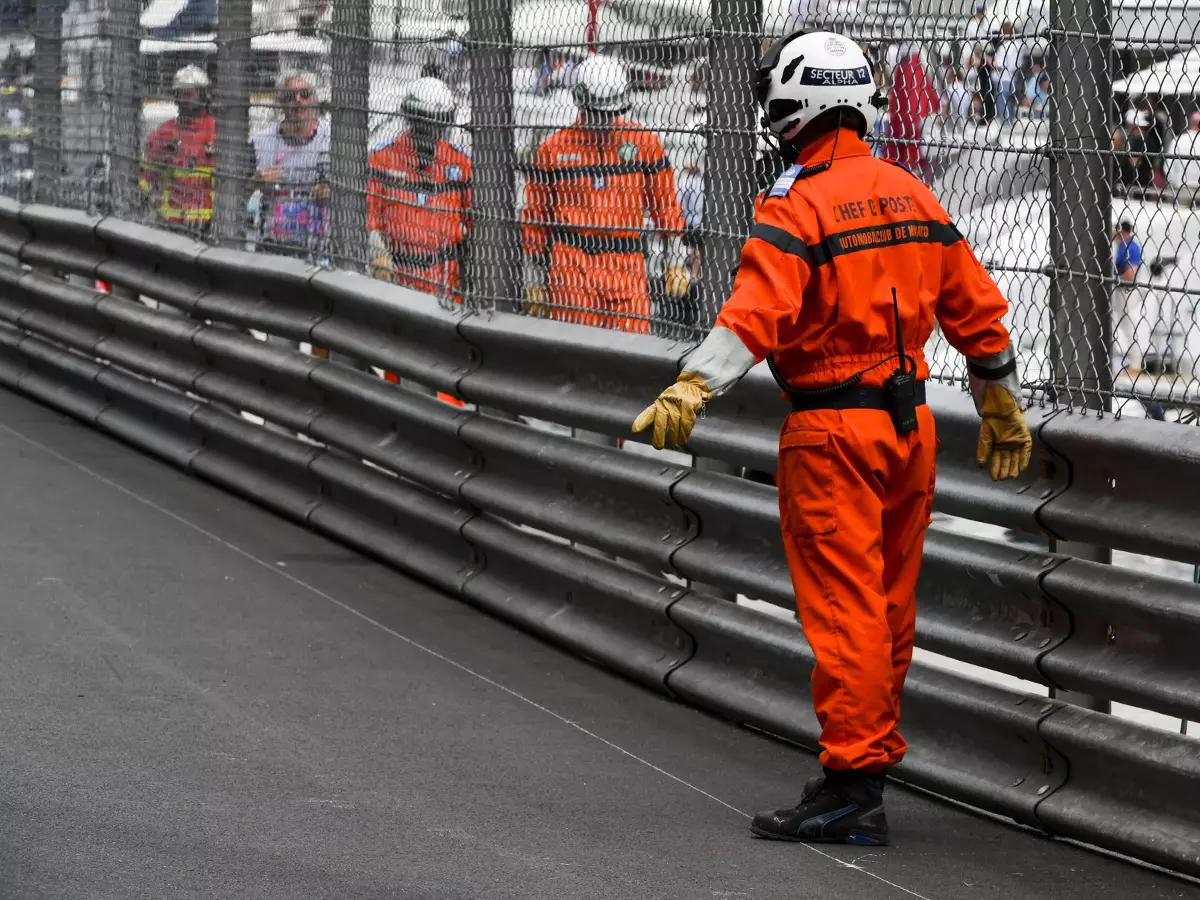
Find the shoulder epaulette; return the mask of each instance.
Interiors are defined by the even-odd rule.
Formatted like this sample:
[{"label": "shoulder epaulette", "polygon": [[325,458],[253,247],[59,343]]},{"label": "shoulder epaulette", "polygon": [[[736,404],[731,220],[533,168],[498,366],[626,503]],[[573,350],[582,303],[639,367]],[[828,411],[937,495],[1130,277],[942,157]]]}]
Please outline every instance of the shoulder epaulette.
[{"label": "shoulder epaulette", "polygon": [[790,166],[777,178],[774,184],[767,193],[767,198],[774,198],[786,196],[800,177],[804,167],[798,163]]},{"label": "shoulder epaulette", "polygon": [[908,166],[898,160],[888,158],[884,158],[884,161],[902,169],[915,178],[920,178]]}]

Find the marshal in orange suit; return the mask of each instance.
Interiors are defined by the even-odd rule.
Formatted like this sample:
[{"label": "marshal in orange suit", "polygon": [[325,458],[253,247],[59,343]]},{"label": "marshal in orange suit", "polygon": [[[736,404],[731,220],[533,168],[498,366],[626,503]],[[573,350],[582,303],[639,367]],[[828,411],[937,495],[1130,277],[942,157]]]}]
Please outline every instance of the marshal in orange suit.
[{"label": "marshal in orange suit", "polygon": [[931,192],[902,166],[873,158],[864,140],[881,104],[869,62],[853,41],[831,32],[797,32],[775,43],[761,61],[757,88],[764,123],[789,167],[755,203],[755,225],[744,247],[734,287],[706,341],[686,359],[680,377],[634,422],[634,432],[652,429],[652,445],[684,444],[703,404],[726,391],[754,365],[767,358],[792,411],[780,432],[778,479],[781,526],[801,622],[816,659],[811,691],[820,729],[822,774],[808,782],[797,805],[756,815],[751,831],[765,838],[879,845],[889,841],[882,799],[886,769],[902,760],[907,746],[898,729],[902,692],[913,649],[916,585],[933,498],[937,441],[933,417],[925,401],[926,362],[922,351],[937,322],[949,343],[968,358],[972,391],[982,420],[977,460],[996,479],[1015,477],[1028,465],[1032,441],[1023,416],[1014,349],[1002,320],[1008,304]]},{"label": "marshal in orange suit", "polygon": [[526,308],[532,314],[617,330],[646,333],[650,330],[651,305],[643,249],[643,222],[648,212],[664,240],[666,293],[676,301],[686,296],[689,283],[682,240],[685,224],[668,156],[656,134],[622,117],[631,104],[626,65],[612,57],[597,55],[584,60],[577,71],[572,94],[580,112],[575,124],[552,133],[537,149],[530,176],[522,225]]}]

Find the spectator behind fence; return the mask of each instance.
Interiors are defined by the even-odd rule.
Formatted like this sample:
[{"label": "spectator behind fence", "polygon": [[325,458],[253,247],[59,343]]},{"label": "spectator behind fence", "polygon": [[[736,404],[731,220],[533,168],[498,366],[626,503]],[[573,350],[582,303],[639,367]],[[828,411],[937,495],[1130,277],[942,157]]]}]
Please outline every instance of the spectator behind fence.
[{"label": "spectator behind fence", "polygon": [[1154,172],[1147,151],[1147,143],[1144,130],[1150,125],[1151,117],[1149,113],[1131,108],[1126,111],[1123,124],[1113,130],[1113,149],[1117,155],[1115,159],[1117,183],[1126,188],[1148,188],[1154,184]]},{"label": "spectator behind fence", "polygon": [[890,125],[892,141],[888,143],[887,157],[898,162],[909,169],[928,178],[927,166],[919,145],[921,122],[938,108],[939,100],[915,49],[898,61],[893,74],[894,87],[889,96]]},{"label": "spectator behind fence", "polygon": [[1113,374],[1126,370],[1134,376],[1141,371],[1144,355],[1149,348],[1150,325],[1147,321],[1146,297],[1137,287],[1136,278],[1142,263],[1142,249],[1135,237],[1132,222],[1125,218],[1113,233],[1114,255],[1114,267],[1117,283],[1112,295],[1113,342],[1111,356]]},{"label": "spectator behind fence", "polygon": [[941,98],[941,102],[947,105],[949,113],[955,118],[964,119],[970,115],[971,93],[957,71],[950,69],[945,74],[945,80],[946,86],[944,94]]},{"label": "spectator behind fence", "polygon": [[212,192],[216,134],[215,120],[208,110],[210,84],[206,73],[197,66],[186,66],[176,72],[172,85],[172,94],[177,107],[177,116],[161,125],[147,137],[141,167],[139,185],[143,199],[152,209],[157,224],[170,229],[184,231],[194,236],[207,234],[211,224],[213,196]]},{"label": "spectator behind fence", "polygon": [[1001,30],[1004,36],[998,45],[994,62],[993,75],[997,106],[997,113],[1006,124],[1013,121],[1019,100],[1018,94],[1021,89],[1019,70],[1022,63],[1023,49],[1021,40],[1013,35],[1013,23],[1007,16],[1003,22]]},{"label": "spectator behind fence", "polygon": [[689,282],[682,236],[686,228],[669,161],[661,141],[653,133],[621,117],[631,106],[627,69],[618,59],[594,55],[580,65],[572,94],[580,112],[575,124],[552,134],[536,150],[523,217],[524,274],[527,310],[530,314],[648,334],[651,310],[642,238],[642,224],[648,211],[666,243],[666,294],[668,301],[680,301],[688,295]]},{"label": "spectator behind fence", "polygon": [[977,90],[982,106],[982,116],[986,121],[990,122],[996,118],[997,112],[995,85],[996,81],[995,70],[995,47],[989,42],[986,47],[978,48],[972,56],[971,66],[977,74]]},{"label": "spectator behind fence", "polygon": [[271,252],[315,261],[324,255],[329,229],[331,131],[328,119],[319,115],[315,76],[293,71],[284,74],[276,83],[275,103],[283,110],[282,122],[255,135],[252,140],[256,168],[253,185],[258,193],[256,235]]},{"label": "spectator behind fence", "polygon": [[368,236],[374,277],[389,280],[423,292],[461,300],[463,271],[471,246],[471,159],[446,138],[455,119],[455,100],[449,87],[437,78],[423,77],[412,83],[401,102],[400,112],[406,121],[407,129],[391,143],[373,148],[369,159],[368,206]]},{"label": "spectator behind fence", "polygon": [[1175,137],[1169,147],[1167,155],[1175,158],[1164,160],[1164,173],[1167,184],[1179,192],[1181,201],[1191,201],[1200,185],[1200,111],[1193,111],[1189,117],[1188,130]]},{"label": "spectator behind fence", "polygon": [[934,172],[940,174],[954,157],[954,144],[962,138],[952,115],[949,101],[943,98],[937,112],[923,120],[921,127],[925,156],[933,168]]},{"label": "spectator behind fence", "polygon": [[1027,109],[1030,120],[1040,120],[1049,117],[1050,91],[1049,75],[1043,71],[1038,70],[1027,82],[1025,96],[1022,102]]}]

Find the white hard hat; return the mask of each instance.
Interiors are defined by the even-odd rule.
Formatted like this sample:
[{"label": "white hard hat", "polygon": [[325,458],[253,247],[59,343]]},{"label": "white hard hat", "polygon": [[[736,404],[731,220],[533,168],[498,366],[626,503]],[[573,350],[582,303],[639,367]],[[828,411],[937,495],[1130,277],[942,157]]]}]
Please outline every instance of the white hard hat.
[{"label": "white hard hat", "polygon": [[779,40],[769,48],[759,65],[756,97],[764,113],[762,125],[784,140],[791,140],[808,124],[824,112],[840,109],[848,112],[846,123],[858,127],[861,136],[872,130],[884,100],[876,87],[870,62],[856,43],[841,35],[826,31],[808,32],[798,31]]},{"label": "white hard hat", "polygon": [[188,65],[178,70],[175,74],[172,85],[173,91],[192,89],[207,89],[210,85],[209,78],[203,69],[194,65]]},{"label": "white hard hat", "polygon": [[572,94],[577,107],[590,111],[620,113],[626,111],[630,106],[628,70],[621,61],[610,56],[594,55],[582,62],[576,71]]},{"label": "white hard hat", "polygon": [[402,102],[402,112],[406,117],[417,120],[450,123],[454,121],[455,103],[452,91],[443,81],[435,77],[422,77],[413,82],[406,92]]}]

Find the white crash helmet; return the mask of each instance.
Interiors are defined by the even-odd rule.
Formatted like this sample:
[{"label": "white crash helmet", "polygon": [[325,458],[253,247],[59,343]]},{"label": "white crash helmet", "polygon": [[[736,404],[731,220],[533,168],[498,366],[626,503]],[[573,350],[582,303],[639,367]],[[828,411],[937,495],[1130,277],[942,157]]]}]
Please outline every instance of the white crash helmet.
[{"label": "white crash helmet", "polygon": [[207,90],[211,84],[204,70],[195,65],[189,65],[180,69],[175,73],[172,84],[172,92],[193,89]]},{"label": "white crash helmet", "polygon": [[581,110],[612,113],[622,113],[628,110],[631,104],[629,93],[629,76],[626,67],[620,60],[609,56],[593,55],[580,64],[576,71],[572,94],[575,103]]},{"label": "white crash helmet", "polygon": [[453,92],[443,81],[435,77],[427,76],[418,79],[411,84],[406,92],[401,105],[401,113],[410,120],[448,125],[454,122],[455,104]]},{"label": "white crash helmet", "polygon": [[781,140],[790,142],[807,125],[824,112],[839,109],[846,111],[846,124],[857,128],[863,137],[873,129],[879,110],[886,102],[876,87],[871,63],[857,44],[844,36],[825,31],[809,32],[797,31],[779,40],[769,48],[759,65],[756,97],[763,110],[762,125]]}]

